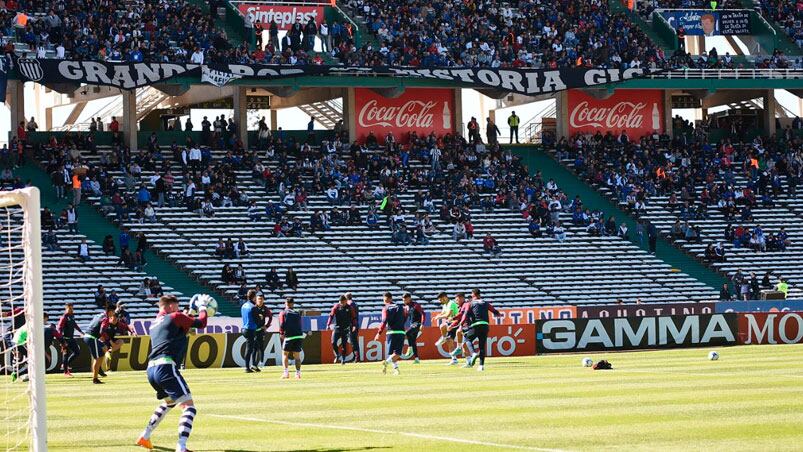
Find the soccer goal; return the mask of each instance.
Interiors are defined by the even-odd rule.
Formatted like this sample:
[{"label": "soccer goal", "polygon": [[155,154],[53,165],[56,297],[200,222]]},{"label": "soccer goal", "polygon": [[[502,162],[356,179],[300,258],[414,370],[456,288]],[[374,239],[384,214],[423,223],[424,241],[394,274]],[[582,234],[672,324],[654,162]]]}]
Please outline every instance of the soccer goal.
[{"label": "soccer goal", "polygon": [[3,388],[0,403],[0,433],[4,436],[0,443],[0,448],[7,450],[31,450],[35,452],[47,451],[46,434],[46,406],[44,381],[46,360],[45,356],[41,254],[40,209],[40,194],[37,188],[32,187],[13,191],[0,191],[0,376]]}]

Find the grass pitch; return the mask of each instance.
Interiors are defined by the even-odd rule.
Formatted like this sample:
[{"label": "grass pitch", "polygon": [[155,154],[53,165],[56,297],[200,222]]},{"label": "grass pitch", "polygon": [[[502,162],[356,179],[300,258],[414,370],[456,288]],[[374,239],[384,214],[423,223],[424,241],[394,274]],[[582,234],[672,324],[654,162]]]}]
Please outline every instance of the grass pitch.
[{"label": "grass pitch", "polygon": [[[613,371],[594,371],[580,366],[582,355],[488,359],[485,373],[445,366],[445,361],[427,361],[419,365],[403,362],[400,376],[381,375],[379,363],[305,366],[302,381],[280,381],[278,368],[265,368],[261,374],[246,374],[237,369],[184,371],[199,411],[188,446],[195,451],[246,451],[479,450],[597,450],[601,449],[644,450],[803,450],[803,345],[719,348],[720,361],[707,361],[708,349],[695,349],[588,355],[595,359],[608,359],[615,366]],[[49,450],[66,451],[143,451],[133,445],[157,403],[143,372],[111,373],[103,386],[93,386],[85,373],[68,380],[59,375],[47,376]],[[157,450],[174,450],[179,413],[172,411],[152,437]]]}]

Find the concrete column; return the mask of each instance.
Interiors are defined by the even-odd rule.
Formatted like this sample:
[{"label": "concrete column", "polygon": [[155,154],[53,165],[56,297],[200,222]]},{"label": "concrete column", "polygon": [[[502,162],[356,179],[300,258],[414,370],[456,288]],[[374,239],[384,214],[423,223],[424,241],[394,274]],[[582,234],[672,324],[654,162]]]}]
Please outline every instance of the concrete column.
[{"label": "concrete column", "polygon": [[462,89],[458,88],[453,90],[454,94],[454,111],[452,112],[453,116],[453,126],[455,131],[459,132],[460,136],[466,136],[466,126],[463,122],[462,109]]},{"label": "concrete column", "polygon": [[133,152],[138,150],[138,143],[137,136],[138,130],[137,111],[136,90],[122,90],[122,118],[117,118],[121,126],[121,129],[124,135],[124,141]]},{"label": "concrete column", "polygon": [[233,101],[234,119],[238,129],[238,133],[243,143],[244,148],[248,150],[247,118],[247,92],[245,87],[235,86],[233,94]]},{"label": "concrete column", "polygon": [[278,128],[278,112],[277,110],[272,108],[270,111],[270,127],[272,131],[276,131]]},{"label": "concrete column", "polygon": [[568,121],[569,117],[568,106],[568,89],[555,94],[556,106],[556,139],[560,141],[560,138],[568,138]]},{"label": "concrete column", "polygon": [[51,131],[53,127],[52,113],[53,109],[52,107],[47,107],[45,110],[44,130],[49,131]]},{"label": "concrete column", "polygon": [[767,90],[763,100],[764,108],[764,121],[766,128],[767,133],[771,136],[775,135],[776,131],[775,117],[775,113],[777,106],[777,102],[774,95],[774,90]]},{"label": "concrete column", "polygon": [[344,124],[348,130],[350,141],[354,141],[357,137],[356,127],[357,115],[357,108],[354,88],[347,88],[345,96],[343,98],[343,108]]},{"label": "concrete column", "polygon": [[673,132],[672,128],[673,124],[672,111],[672,91],[668,90],[663,90],[664,110],[664,131],[671,137],[673,136]]},{"label": "concrete column", "polygon": [[16,130],[20,122],[25,120],[25,115],[24,82],[17,80],[8,80],[7,85],[7,91],[6,102],[10,110],[10,117],[11,123],[9,141],[11,137],[16,136]]}]

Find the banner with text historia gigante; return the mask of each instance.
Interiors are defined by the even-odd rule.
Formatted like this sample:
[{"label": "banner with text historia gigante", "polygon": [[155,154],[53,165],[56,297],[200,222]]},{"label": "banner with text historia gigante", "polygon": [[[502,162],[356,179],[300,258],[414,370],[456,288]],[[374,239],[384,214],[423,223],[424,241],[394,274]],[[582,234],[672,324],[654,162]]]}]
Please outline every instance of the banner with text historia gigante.
[{"label": "banner with text historia gigante", "polygon": [[[648,75],[647,68],[625,69],[569,68],[550,70],[540,69],[474,68],[414,68],[392,67],[358,67],[323,65],[292,66],[251,64],[223,64],[205,66],[216,75],[208,82],[217,84],[239,79],[250,80],[267,80],[309,76],[372,76],[403,77],[435,80],[453,83],[457,86],[481,89],[495,89],[529,95],[548,93],[575,88],[584,88],[619,82]],[[202,65],[179,63],[141,63],[19,58],[16,67],[17,73],[23,80],[51,84],[82,84],[112,86],[124,89],[131,89],[165,82],[178,76],[191,77],[200,83],[202,71]]]}]

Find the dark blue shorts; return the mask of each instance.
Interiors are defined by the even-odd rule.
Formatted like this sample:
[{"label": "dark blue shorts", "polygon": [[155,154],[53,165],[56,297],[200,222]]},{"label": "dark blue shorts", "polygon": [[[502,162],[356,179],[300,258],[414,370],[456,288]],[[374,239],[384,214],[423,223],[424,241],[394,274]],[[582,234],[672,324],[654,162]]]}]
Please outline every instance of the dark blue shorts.
[{"label": "dark blue shorts", "polygon": [[289,340],[285,339],[283,346],[283,351],[288,352],[302,352],[303,339],[299,338],[297,339],[291,339]]},{"label": "dark blue shorts", "polygon": [[97,359],[101,357],[104,353],[103,349],[105,347],[103,343],[98,339],[92,337],[84,336],[83,339],[89,350],[90,354],[92,358]]},{"label": "dark blue shorts", "polygon": [[388,356],[395,354],[401,356],[406,337],[405,334],[387,334],[386,337],[387,348],[387,352]]},{"label": "dark blue shorts", "polygon": [[148,381],[157,393],[156,396],[158,400],[169,399],[176,403],[180,403],[192,398],[189,388],[187,384],[175,364],[168,363],[154,366],[149,366],[147,370]]}]

